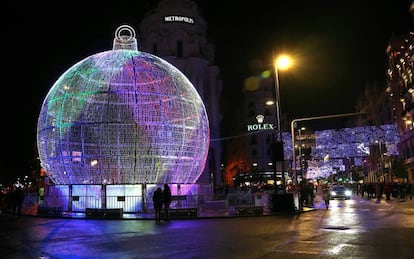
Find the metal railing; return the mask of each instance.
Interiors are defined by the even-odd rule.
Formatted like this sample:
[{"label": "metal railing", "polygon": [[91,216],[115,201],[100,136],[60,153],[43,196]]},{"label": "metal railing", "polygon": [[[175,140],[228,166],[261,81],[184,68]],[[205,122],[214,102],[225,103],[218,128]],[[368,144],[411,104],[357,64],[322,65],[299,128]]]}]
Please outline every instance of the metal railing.
[{"label": "metal railing", "polygon": [[[107,209],[122,208],[124,213],[153,213],[153,208],[152,197],[132,196],[108,196],[104,197],[96,196],[73,196],[73,197],[62,195],[50,195],[43,197],[36,194],[29,194],[25,196],[24,207],[34,206],[48,208],[55,208],[62,212],[84,213],[87,208],[102,209]],[[231,207],[238,206],[263,206],[264,209],[269,209],[269,194],[255,194],[229,194],[222,200],[215,200],[211,197],[207,195],[181,195],[173,196],[170,209],[189,208],[196,208],[203,211],[210,210],[227,210]]]}]

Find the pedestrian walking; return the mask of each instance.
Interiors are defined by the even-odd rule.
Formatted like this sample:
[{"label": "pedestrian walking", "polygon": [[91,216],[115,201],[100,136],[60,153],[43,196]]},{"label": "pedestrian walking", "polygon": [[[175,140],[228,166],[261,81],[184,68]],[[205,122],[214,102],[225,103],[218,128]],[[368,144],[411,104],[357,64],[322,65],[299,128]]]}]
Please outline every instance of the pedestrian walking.
[{"label": "pedestrian walking", "polygon": [[413,185],[414,181],[412,182],[407,182],[406,185],[406,191],[407,195],[411,201],[413,199],[414,187]]},{"label": "pedestrian walking", "polygon": [[15,187],[11,194],[12,213],[13,217],[14,216],[17,214],[19,216],[21,215],[21,211],[25,196],[24,190],[20,187]]},{"label": "pedestrian walking", "polygon": [[377,199],[377,202],[380,202],[382,197],[381,184],[381,182],[379,181],[375,184],[374,189],[375,187],[375,195]]},{"label": "pedestrian walking", "polygon": [[392,187],[390,183],[391,182],[386,181],[388,182],[384,183],[384,191],[386,196],[386,200],[389,201],[391,200]]},{"label": "pedestrian walking", "polygon": [[329,207],[330,200],[331,198],[330,191],[329,187],[325,185],[323,188],[323,196],[322,196],[325,203],[325,206],[327,210]]},{"label": "pedestrian walking", "polygon": [[152,197],[154,209],[155,211],[155,217],[156,223],[159,223],[161,220],[161,213],[163,202],[162,195],[162,190],[159,186],[154,193]]},{"label": "pedestrian walking", "polygon": [[163,201],[163,205],[165,213],[165,220],[168,221],[170,220],[170,213],[171,195],[171,190],[168,184],[164,184],[164,188],[162,192],[163,193],[162,197]]}]

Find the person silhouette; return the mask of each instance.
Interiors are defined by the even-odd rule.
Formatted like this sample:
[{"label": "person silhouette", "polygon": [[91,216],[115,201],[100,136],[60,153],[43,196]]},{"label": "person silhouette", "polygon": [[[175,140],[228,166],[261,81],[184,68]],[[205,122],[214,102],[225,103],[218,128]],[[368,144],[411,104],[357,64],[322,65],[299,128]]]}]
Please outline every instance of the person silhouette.
[{"label": "person silhouette", "polygon": [[325,203],[326,210],[327,209],[329,208],[329,203],[331,198],[330,194],[330,190],[328,186],[324,186],[323,189],[322,197]]},{"label": "person silhouette", "polygon": [[14,216],[17,214],[19,217],[21,214],[22,204],[23,204],[25,196],[24,190],[20,187],[16,187],[13,191],[11,195],[12,209],[12,215]]},{"label": "person silhouette", "polygon": [[152,197],[154,209],[155,211],[155,217],[156,223],[159,223],[161,220],[161,213],[163,202],[163,197],[162,190],[159,186],[154,193]]},{"label": "person silhouette", "polygon": [[163,201],[163,205],[165,213],[165,220],[168,221],[170,220],[170,213],[171,195],[171,190],[168,184],[164,184],[163,195],[162,194]]}]

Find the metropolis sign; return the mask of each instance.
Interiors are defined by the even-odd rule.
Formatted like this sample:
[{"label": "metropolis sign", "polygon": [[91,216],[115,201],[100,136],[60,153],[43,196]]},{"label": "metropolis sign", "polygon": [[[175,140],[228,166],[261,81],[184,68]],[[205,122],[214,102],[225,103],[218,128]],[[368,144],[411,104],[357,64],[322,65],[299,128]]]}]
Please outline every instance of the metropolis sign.
[{"label": "metropolis sign", "polygon": [[164,22],[181,22],[190,24],[194,24],[194,19],[191,17],[182,16],[176,15],[171,15],[167,16],[164,16]]}]

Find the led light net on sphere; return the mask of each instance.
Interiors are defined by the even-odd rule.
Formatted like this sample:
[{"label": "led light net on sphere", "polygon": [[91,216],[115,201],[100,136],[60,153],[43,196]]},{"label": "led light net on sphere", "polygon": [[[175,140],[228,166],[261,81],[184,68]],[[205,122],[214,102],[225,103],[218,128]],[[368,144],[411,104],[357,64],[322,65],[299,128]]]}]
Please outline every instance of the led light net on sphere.
[{"label": "led light net on sphere", "polygon": [[[204,169],[209,147],[209,128],[207,114],[203,103],[197,91],[188,79],[175,67],[161,58],[137,50],[134,32],[129,26],[121,26],[116,32],[113,50],[103,52],[87,57],[70,68],[55,82],[44,100],[38,120],[37,142],[41,163],[46,170],[49,177],[55,184],[93,184],[170,183],[195,183]],[[128,31],[132,35],[122,35],[123,31]]]}]

